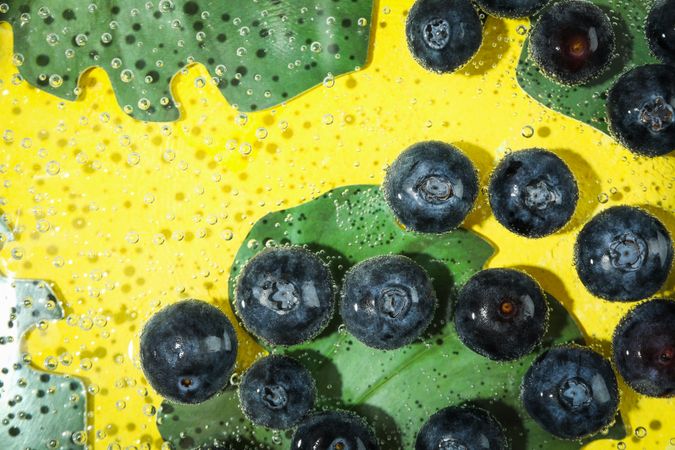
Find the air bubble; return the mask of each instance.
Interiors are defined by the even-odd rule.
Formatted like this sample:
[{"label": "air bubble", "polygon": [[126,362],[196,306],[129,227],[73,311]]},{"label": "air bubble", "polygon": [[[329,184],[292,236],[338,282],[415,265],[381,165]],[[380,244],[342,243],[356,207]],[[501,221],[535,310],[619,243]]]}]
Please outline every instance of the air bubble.
[{"label": "air bubble", "polygon": [[49,46],[54,46],[58,44],[60,39],[58,35],[55,33],[48,33],[45,39]]},{"label": "air bubble", "polygon": [[140,98],[137,104],[137,105],[140,110],[146,111],[151,107],[151,103],[149,99],[145,98]]},{"label": "air bubble", "polygon": [[123,82],[127,83],[131,82],[134,78],[134,75],[132,71],[128,69],[124,69],[120,74],[120,78]]},{"label": "air bubble", "polygon": [[332,88],[335,84],[335,77],[330,73],[323,79],[323,83],[324,87],[328,88]]},{"label": "air bubble", "polygon": [[310,44],[310,50],[315,53],[317,53],[321,52],[322,48],[321,43],[317,41],[315,41]]},{"label": "air bubble", "polygon": [[268,136],[268,132],[266,128],[262,127],[256,130],[256,135],[257,139],[262,140],[263,140]]},{"label": "air bubble", "polygon": [[143,406],[143,414],[149,417],[150,417],[154,416],[156,412],[156,408],[152,405],[151,404],[147,404]]},{"label": "air bubble", "polygon": [[37,221],[36,226],[37,231],[42,233],[47,232],[50,228],[50,224],[48,220],[44,219],[41,219]]},{"label": "air bubble", "polygon": [[77,36],[76,34],[75,41],[76,45],[80,47],[84,46],[87,44],[88,38],[85,34],[78,34]]},{"label": "air bubble", "polygon": [[44,367],[48,370],[52,371],[56,369],[58,366],[58,361],[55,357],[50,355],[45,358],[44,363]]},{"label": "air bubble", "polygon": [[135,244],[139,242],[140,238],[139,234],[135,231],[131,231],[126,234],[125,240],[130,244]]},{"label": "air bubble", "polygon": [[87,371],[91,369],[93,365],[92,361],[88,358],[82,358],[80,362],[80,368],[83,370]]},{"label": "air bubble", "polygon": [[22,259],[24,255],[24,251],[23,248],[19,247],[15,247],[10,252],[13,259],[17,260],[21,260]]}]

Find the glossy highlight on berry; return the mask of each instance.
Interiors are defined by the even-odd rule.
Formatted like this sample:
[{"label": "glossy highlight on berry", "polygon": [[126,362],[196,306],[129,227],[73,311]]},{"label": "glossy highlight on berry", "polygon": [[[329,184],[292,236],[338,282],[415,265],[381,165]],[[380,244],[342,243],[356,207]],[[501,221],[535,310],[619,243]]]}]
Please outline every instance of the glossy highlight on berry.
[{"label": "glossy highlight on berry", "polygon": [[616,328],[613,338],[613,359],[618,371],[629,386],[639,393],[652,397],[675,397],[675,300],[669,299],[653,299],[640,304],[629,311]]},{"label": "glossy highlight on berry", "polygon": [[287,356],[271,355],[257,361],[246,371],[239,386],[239,393],[240,403],[245,415],[255,424],[274,429],[287,429],[297,424],[314,406],[316,391],[313,378],[308,370],[296,360]]},{"label": "glossy highlight on berry", "polygon": [[578,234],[575,246],[575,266],[579,277],[586,288],[595,296],[611,301],[633,301],[646,298],[656,293],[665,282],[670,272],[673,260],[673,244],[668,231],[660,221],[648,213],[638,208],[629,206],[616,206],[607,209],[598,214],[589,221]]},{"label": "glossy highlight on berry", "polygon": [[294,345],[313,338],[324,329],[332,315],[334,308],[334,284],[329,269],[315,254],[300,247],[274,247],[262,251],[248,261],[237,278],[235,290],[235,311],[247,330],[272,345]]},{"label": "glossy highlight on berry", "polygon": [[144,327],[140,339],[140,358],[144,374],[152,386],[160,395],[175,402],[196,404],[205,401],[223,389],[228,382],[236,361],[237,351],[237,337],[228,317],[216,307],[199,300],[184,300],[166,307],[151,317]]},{"label": "glossy highlight on berry", "polygon": [[333,411],[329,410],[313,414],[303,421],[293,435],[291,448],[295,450],[380,450],[377,440],[369,425],[360,417],[353,413],[345,411]]},{"label": "glossy highlight on berry", "polygon": [[440,73],[452,72],[465,65],[478,50],[482,41],[482,24],[476,11],[469,0],[417,0],[410,10],[406,23],[406,35],[409,50],[418,63],[428,70]]},{"label": "glossy highlight on berry", "polygon": [[417,436],[415,450],[506,450],[510,448],[502,426],[490,413],[483,409],[471,406],[462,406],[460,407],[446,407],[433,414],[420,430]]},{"label": "glossy highlight on berry", "polygon": [[574,345],[554,347],[545,352],[534,361],[523,378],[521,389],[521,398],[524,406],[530,416],[542,427],[555,436],[564,439],[579,439],[590,436],[609,426],[614,422],[618,407],[619,399],[618,385],[610,363],[599,354],[588,348]]},{"label": "glossy highlight on berry", "polygon": [[388,169],[383,184],[383,190],[385,198],[397,219],[409,230],[426,233],[442,233],[457,228],[464,220],[474,205],[478,192],[478,179],[476,170],[470,160],[458,149],[451,145],[436,141],[416,143],[401,153]]},{"label": "glossy highlight on berry", "polygon": [[477,353],[494,360],[514,360],[528,354],[539,344],[547,329],[549,311],[543,291],[536,281],[523,272],[512,269],[485,269],[472,276],[460,290],[454,314],[455,327],[460,340],[468,347]]},{"label": "glossy highlight on berry", "polygon": [[531,238],[543,237],[560,229],[569,221],[575,210],[579,194],[575,177],[566,164],[552,152],[541,149],[528,149],[508,154],[499,164],[491,176],[488,193],[489,201],[493,212],[498,221],[512,232]]},{"label": "glossy highlight on berry", "polygon": [[615,50],[615,37],[611,22],[601,8],[588,1],[582,0],[563,0],[544,9],[533,26],[530,36],[530,55],[544,74],[565,85],[575,85],[587,83],[600,75],[608,66]]},{"label": "glossy highlight on berry", "polygon": [[340,307],[340,311],[347,330],[363,343],[371,347],[387,350],[397,348],[410,343],[421,335],[431,322],[437,302],[431,281],[424,269],[409,258],[399,255],[375,257],[362,261],[350,269],[344,277]]},{"label": "glossy highlight on berry", "polygon": [[649,64],[634,68],[621,75],[609,90],[606,105],[610,130],[619,142],[635,153],[651,157],[665,155],[675,150],[675,72],[672,65],[660,64]]}]

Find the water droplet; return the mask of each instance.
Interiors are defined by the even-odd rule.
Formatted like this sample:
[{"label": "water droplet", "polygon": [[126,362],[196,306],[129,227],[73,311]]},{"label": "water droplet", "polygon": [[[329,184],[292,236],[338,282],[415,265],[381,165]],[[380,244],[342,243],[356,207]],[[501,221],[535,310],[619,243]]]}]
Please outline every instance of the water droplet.
[{"label": "water droplet", "polygon": [[643,427],[637,427],[634,432],[636,437],[640,439],[645,437],[647,434],[647,430]]},{"label": "water droplet", "polygon": [[601,192],[597,197],[599,203],[604,204],[605,202],[606,204],[609,199],[608,195],[604,192]]}]

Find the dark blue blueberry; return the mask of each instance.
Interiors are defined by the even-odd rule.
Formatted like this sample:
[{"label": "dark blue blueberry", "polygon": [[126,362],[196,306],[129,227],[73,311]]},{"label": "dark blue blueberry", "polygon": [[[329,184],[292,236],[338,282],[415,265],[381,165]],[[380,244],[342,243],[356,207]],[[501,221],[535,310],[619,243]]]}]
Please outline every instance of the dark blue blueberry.
[{"label": "dark blue blueberry", "polygon": [[647,18],[645,30],[650,49],[655,56],[663,62],[668,64],[675,65],[675,0],[656,0],[651,8]]},{"label": "dark blue blueberry", "polygon": [[394,349],[410,343],[421,335],[431,322],[437,302],[431,281],[424,269],[407,257],[398,255],[374,257],[361,262],[350,269],[345,276],[343,284],[340,310],[347,330],[366,345],[380,349]]},{"label": "dark blue blueberry", "polygon": [[245,328],[256,336],[273,345],[294,345],[311,339],[324,329],[331,317],[334,309],[334,285],[329,269],[316,255],[300,247],[278,247],[265,250],[250,259],[237,279],[235,291],[235,309]]},{"label": "dark blue blueberry", "polygon": [[675,301],[671,299],[655,299],[640,304],[631,310],[622,320],[615,331],[613,339],[613,358],[618,371],[630,387],[642,394],[653,397],[675,397]]},{"label": "dark blue blueberry", "polygon": [[279,429],[287,429],[297,424],[313,408],[316,393],[314,381],[309,371],[301,364],[294,359],[286,356],[276,355],[271,355],[256,361],[246,372],[239,387],[239,396],[242,409],[246,416],[254,423],[268,428]]},{"label": "dark blue blueberry", "polygon": [[617,412],[619,397],[617,382],[610,363],[599,354],[585,347],[575,346],[563,346],[548,350],[535,360],[524,376],[521,388],[521,399],[528,414],[543,428],[555,436],[565,439],[580,439],[594,434],[613,423]]},{"label": "dark blue blueberry", "polygon": [[172,401],[191,404],[203,402],[220,391],[226,386],[236,361],[237,351],[237,337],[230,321],[219,309],[205,302],[197,300],[184,300],[166,307],[151,317],[144,327],[140,339],[140,354],[141,364],[146,377],[153,388],[162,396]]},{"label": "dark blue blueberry", "polygon": [[610,130],[619,142],[633,152],[648,156],[658,156],[667,154],[675,149],[675,69],[669,65],[650,64],[637,67],[621,75],[609,91],[606,106]]},{"label": "dark blue blueberry", "polygon": [[489,186],[489,201],[494,214],[498,221],[510,231],[531,238],[546,236],[558,230],[568,222],[574,212],[578,198],[578,188],[573,174],[564,162],[552,152],[541,149],[529,149],[509,154],[503,159],[492,174]]},{"label": "dark blue blueberry", "polygon": [[565,85],[574,85],[583,84],[595,78],[607,68],[613,56],[615,45],[615,37],[610,19],[599,7],[588,1],[576,0],[563,0],[548,7],[542,12],[534,25],[530,34],[529,52],[531,57],[544,74]]},{"label": "dark blue blueberry", "polygon": [[418,433],[414,450],[507,450],[509,446],[501,425],[493,416],[483,409],[472,407],[445,407],[431,416]]},{"label": "dark blue blueberry", "polygon": [[493,16],[504,18],[517,18],[531,16],[545,6],[550,0],[475,0],[482,10]]},{"label": "dark blue blueberry", "polygon": [[549,311],[543,291],[534,279],[521,271],[510,269],[487,269],[474,274],[462,288],[459,294],[454,316],[456,330],[461,341],[473,351],[494,360],[514,360],[531,352],[540,342],[547,329]]},{"label": "dark blue blueberry", "polygon": [[673,246],[668,232],[661,222],[643,210],[628,206],[616,206],[599,213],[585,225],[577,237],[575,248],[575,262],[577,273],[585,287],[595,296],[611,301],[634,301],[649,297],[658,291],[667,279],[673,260]]},{"label": "dark blue blueberry", "polygon": [[416,60],[427,70],[440,73],[453,72],[468,62],[478,50],[482,41],[482,25],[477,12],[469,0],[417,0],[410,10],[406,23],[406,35],[409,49]]},{"label": "dark blue blueberry", "polygon": [[291,449],[296,450],[378,450],[379,446],[375,436],[367,423],[357,415],[344,411],[324,411],[309,416],[296,430],[292,439]]},{"label": "dark blue blueberry", "polygon": [[451,145],[435,141],[428,141],[415,144],[401,153],[388,169],[383,185],[385,199],[399,221],[409,230],[430,233],[441,233],[457,228],[463,221],[474,205],[478,192],[478,179],[476,171],[470,160],[458,149]]}]

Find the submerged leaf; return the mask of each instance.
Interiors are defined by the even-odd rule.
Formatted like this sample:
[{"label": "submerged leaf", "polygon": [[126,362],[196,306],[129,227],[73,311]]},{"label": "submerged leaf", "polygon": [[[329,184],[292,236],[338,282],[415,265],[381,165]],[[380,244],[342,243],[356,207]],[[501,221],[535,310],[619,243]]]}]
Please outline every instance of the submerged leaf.
[{"label": "submerged leaf", "polygon": [[114,0],[91,2],[19,0],[11,3],[8,10],[0,13],[0,21],[10,21],[14,31],[14,61],[23,77],[29,82],[64,99],[76,99],[78,78],[90,67],[99,66],[108,73],[119,103],[127,113],[136,118],[149,121],[177,120],[179,113],[170,91],[170,80],[179,70],[194,62],[204,64],[227,100],[241,111],[253,111],[275,106],[321,83],[324,79],[358,69],[366,63],[373,0],[239,0],[235,2],[170,0],[145,3],[131,0]]}]

